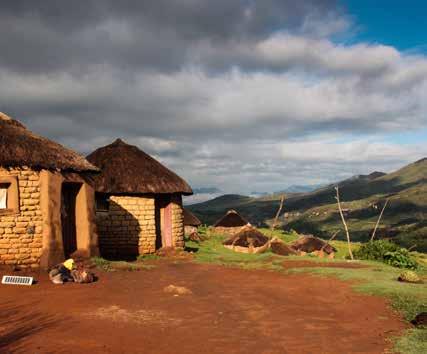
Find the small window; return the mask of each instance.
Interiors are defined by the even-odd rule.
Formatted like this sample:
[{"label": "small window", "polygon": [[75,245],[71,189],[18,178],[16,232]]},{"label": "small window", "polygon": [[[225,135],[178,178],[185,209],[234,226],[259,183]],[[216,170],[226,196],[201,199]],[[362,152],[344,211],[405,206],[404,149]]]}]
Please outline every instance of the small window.
[{"label": "small window", "polygon": [[109,199],[108,195],[100,194],[96,194],[96,211],[101,212],[108,212],[109,210]]},{"label": "small window", "polygon": [[19,205],[19,191],[18,180],[16,176],[0,176],[0,215],[13,215],[19,213],[20,210]]},{"label": "small window", "polygon": [[10,186],[10,184],[0,184],[0,210],[8,209],[7,196],[8,198],[8,190]]}]

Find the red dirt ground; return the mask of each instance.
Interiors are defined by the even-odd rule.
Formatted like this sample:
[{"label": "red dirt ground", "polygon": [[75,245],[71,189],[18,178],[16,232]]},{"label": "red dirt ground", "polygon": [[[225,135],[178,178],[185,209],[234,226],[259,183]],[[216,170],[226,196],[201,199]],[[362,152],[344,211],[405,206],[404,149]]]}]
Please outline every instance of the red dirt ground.
[{"label": "red dirt ground", "polygon": [[302,260],[295,260],[291,261],[287,260],[289,261],[284,261],[282,264],[285,269],[294,268],[308,268],[306,267],[315,268],[321,267],[330,268],[345,268],[354,269],[367,268],[368,266],[361,264],[350,262],[336,262],[330,263],[322,262],[318,262]]},{"label": "red dirt ground", "polygon": [[[253,271],[185,262],[164,261],[158,264],[154,269],[131,272],[98,273],[100,281],[90,284],[78,284],[52,285],[43,273],[37,285],[29,287],[0,285],[0,352],[37,353],[210,353],[264,353],[381,353],[392,346],[387,338],[399,335],[406,326],[391,310],[384,299],[355,293],[348,284],[332,278],[317,277],[305,274],[289,275],[266,271]],[[193,294],[177,296],[162,290],[171,284],[188,288]]]}]

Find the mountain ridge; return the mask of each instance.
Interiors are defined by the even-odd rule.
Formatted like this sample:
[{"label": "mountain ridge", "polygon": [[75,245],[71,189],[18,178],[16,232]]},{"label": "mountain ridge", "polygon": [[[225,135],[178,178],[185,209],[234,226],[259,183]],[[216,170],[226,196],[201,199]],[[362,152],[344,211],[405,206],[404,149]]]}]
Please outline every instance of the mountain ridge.
[{"label": "mountain ridge", "polygon": [[[294,229],[299,232],[308,232],[327,237],[333,232],[342,229],[341,221],[337,213],[337,207],[335,199],[335,186],[339,186],[343,207],[348,210],[347,218],[354,241],[368,239],[378,217],[379,210],[384,204],[386,199],[390,199],[384,214],[383,219],[378,233],[379,237],[389,237],[401,244],[409,247],[416,245],[416,249],[427,251],[427,157],[387,174],[377,171],[367,175],[358,175],[348,179],[322,187],[310,192],[288,196],[284,204],[284,216],[280,218],[281,226],[286,229]],[[259,198],[231,194],[216,198],[212,201],[192,205],[190,209],[206,224],[211,224],[229,209],[236,209],[253,224],[267,226],[276,213],[281,195],[276,194]]]}]

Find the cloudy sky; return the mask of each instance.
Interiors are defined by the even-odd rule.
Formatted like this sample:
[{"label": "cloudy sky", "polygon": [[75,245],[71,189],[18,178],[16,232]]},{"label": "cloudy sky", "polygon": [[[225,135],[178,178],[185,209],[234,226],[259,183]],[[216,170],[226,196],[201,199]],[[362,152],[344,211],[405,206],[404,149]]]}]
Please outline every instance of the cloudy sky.
[{"label": "cloudy sky", "polygon": [[376,170],[390,171],[427,155],[427,29],[426,6],[422,0],[393,1],[335,0],[160,0],[110,1],[2,0],[0,4],[0,110],[22,121],[33,131],[56,140],[85,154],[120,137],[150,153],[185,178],[194,187],[215,186],[226,192],[241,193],[276,191],[290,185],[325,183]]}]

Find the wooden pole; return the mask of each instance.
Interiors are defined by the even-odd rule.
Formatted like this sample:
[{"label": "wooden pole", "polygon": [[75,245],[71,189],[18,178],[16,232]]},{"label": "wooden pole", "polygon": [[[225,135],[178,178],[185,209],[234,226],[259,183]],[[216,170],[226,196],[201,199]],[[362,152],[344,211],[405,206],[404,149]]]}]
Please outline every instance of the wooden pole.
[{"label": "wooden pole", "polygon": [[335,232],[332,236],[322,247],[320,251],[323,251],[326,246],[329,245],[330,242],[338,235],[340,231],[339,230]]},{"label": "wooden pole", "polygon": [[352,254],[350,237],[348,228],[342,210],[340,201],[339,190],[339,186],[335,187],[336,192],[336,196],[335,198],[337,201],[340,215],[345,229],[348,245],[349,254],[351,259],[354,260],[353,254]]},{"label": "wooden pole", "polygon": [[376,232],[385,209],[389,201],[389,199],[386,199],[385,203],[382,209],[376,224],[371,237],[370,241],[372,242],[374,239]]},{"label": "wooden pole", "polygon": [[279,216],[283,207],[284,202],[285,198],[285,195],[282,195],[279,208],[275,216],[273,223],[271,227],[271,235],[273,235],[274,229],[276,227]]}]

